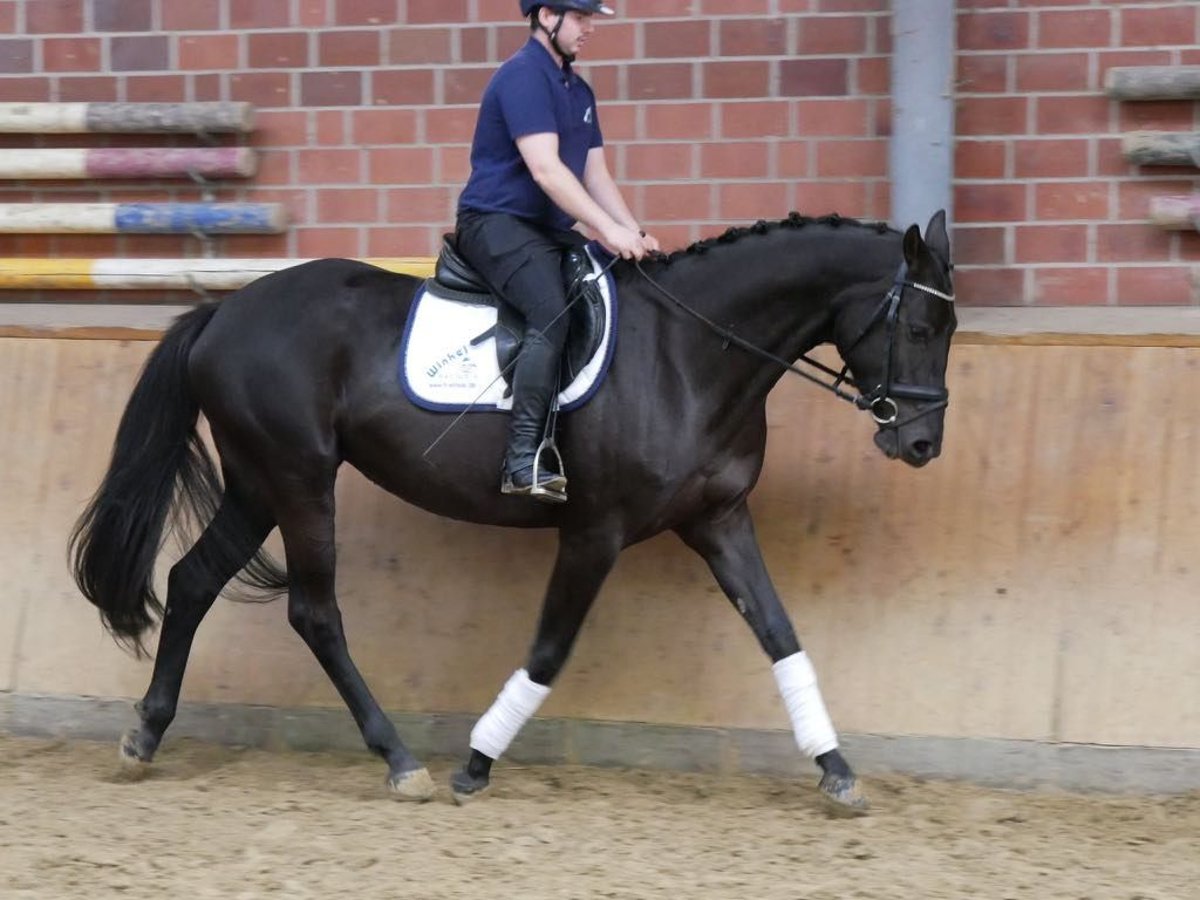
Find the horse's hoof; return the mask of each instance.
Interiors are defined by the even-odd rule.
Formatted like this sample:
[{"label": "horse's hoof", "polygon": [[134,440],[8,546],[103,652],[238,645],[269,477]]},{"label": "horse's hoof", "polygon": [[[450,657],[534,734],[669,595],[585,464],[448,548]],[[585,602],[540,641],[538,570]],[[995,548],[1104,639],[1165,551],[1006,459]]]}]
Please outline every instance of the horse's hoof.
[{"label": "horse's hoof", "polygon": [[465,768],[453,774],[450,783],[454,802],[461,806],[481,797],[489,790],[490,782],[488,778],[476,778],[470,775]]},{"label": "horse's hoof", "polygon": [[832,813],[843,816],[863,816],[869,813],[870,805],[854,775],[842,776],[826,773],[819,782],[819,789]]},{"label": "horse's hoof", "polygon": [[140,746],[138,739],[139,731],[129,731],[122,735],[118,749],[118,758],[121,765],[121,772],[123,777],[129,780],[137,780],[144,777],[149,773],[152,756],[145,753]]},{"label": "horse's hoof", "polygon": [[423,802],[431,799],[436,791],[435,784],[427,769],[423,767],[418,769],[389,776],[387,783],[389,790],[396,799],[407,801]]}]

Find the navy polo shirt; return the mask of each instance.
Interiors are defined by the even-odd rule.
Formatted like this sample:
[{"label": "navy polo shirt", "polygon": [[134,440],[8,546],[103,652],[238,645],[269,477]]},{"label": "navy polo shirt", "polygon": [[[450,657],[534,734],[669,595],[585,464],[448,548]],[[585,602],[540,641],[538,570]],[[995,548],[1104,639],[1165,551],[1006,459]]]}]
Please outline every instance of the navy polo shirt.
[{"label": "navy polo shirt", "polygon": [[559,158],[582,181],[588,151],[603,144],[593,92],[588,84],[568,67],[560,68],[551,53],[532,36],[524,47],[499,67],[484,90],[471,149],[471,175],[459,199],[458,210],[507,213],[546,227],[565,230],[572,227],[576,221],[557,206],[534,181],[515,143],[517,138],[536,133],[557,133],[559,140]]}]

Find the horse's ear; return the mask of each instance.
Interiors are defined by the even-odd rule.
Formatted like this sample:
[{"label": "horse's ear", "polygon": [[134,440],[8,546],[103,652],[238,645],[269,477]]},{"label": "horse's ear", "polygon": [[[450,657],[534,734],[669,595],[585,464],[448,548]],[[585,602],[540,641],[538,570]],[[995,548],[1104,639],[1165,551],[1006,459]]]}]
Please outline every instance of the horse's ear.
[{"label": "horse's ear", "polygon": [[915,268],[923,248],[923,243],[918,225],[913,224],[906,231],[903,238],[903,251],[905,260],[909,269]]},{"label": "horse's ear", "polygon": [[944,260],[950,260],[949,240],[946,225],[946,216],[945,211],[940,209],[931,217],[925,231],[924,239],[927,245]]}]

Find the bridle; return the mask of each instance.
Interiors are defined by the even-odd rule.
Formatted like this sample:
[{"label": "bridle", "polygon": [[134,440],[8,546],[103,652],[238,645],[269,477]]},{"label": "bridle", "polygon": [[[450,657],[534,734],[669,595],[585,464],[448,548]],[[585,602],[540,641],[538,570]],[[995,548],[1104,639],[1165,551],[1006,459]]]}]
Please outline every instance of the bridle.
[{"label": "bridle", "polygon": [[[727,344],[732,344],[770,361],[870,413],[880,428],[898,429],[948,406],[948,392],[945,388],[909,384],[892,380],[892,364],[899,310],[906,289],[911,288],[953,304],[954,296],[908,278],[907,262],[901,262],[892,285],[864,327],[843,353],[844,358],[882,321],[886,330],[887,350],[882,381],[871,390],[866,392],[850,375],[848,363],[838,372],[805,354],[800,356],[800,361],[833,378],[833,382],[827,382],[790,362],[744,339],[690,307],[650,276],[638,261],[633,264],[645,280],[676,306],[722,337]],[[899,410],[894,398],[925,404],[903,420],[897,421]],[[858,390],[858,395],[843,391],[842,384]]]}]

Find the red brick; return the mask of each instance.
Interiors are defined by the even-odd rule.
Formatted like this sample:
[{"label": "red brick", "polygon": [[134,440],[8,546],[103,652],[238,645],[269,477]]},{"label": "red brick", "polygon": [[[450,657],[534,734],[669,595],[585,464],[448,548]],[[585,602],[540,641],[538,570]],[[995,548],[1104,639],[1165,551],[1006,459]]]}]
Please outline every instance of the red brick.
[{"label": "red brick", "polygon": [[[222,99],[226,94],[222,85],[222,76],[216,73],[207,73],[205,74],[194,74],[188,76],[192,98],[196,101],[213,101]],[[256,121],[261,112],[256,111]]]},{"label": "red brick", "polygon": [[[361,146],[375,144],[412,144],[416,138],[416,109],[356,109],[349,115],[353,116],[350,128],[350,143]],[[446,138],[443,133],[435,137],[427,133],[427,139],[434,144],[443,143]],[[437,110],[430,110],[431,114]]]},{"label": "red brick", "polygon": [[379,221],[380,194],[375,188],[354,188],[350,189],[322,189],[317,192],[317,207],[316,222],[324,224],[361,224]]},{"label": "red brick", "polygon": [[485,88],[493,73],[490,69],[471,69],[451,67],[442,72],[444,93],[443,102],[447,104],[461,104],[478,105]]},{"label": "red brick", "polygon": [[436,149],[436,160],[439,183],[461,185],[465,184],[470,173],[470,148],[466,146],[441,146]]},{"label": "red brick", "polygon": [[213,70],[234,70],[239,68],[239,34],[201,34],[180,36],[178,43],[178,64],[180,68],[190,70],[198,69]]},{"label": "red brick", "polygon": [[302,110],[256,112],[255,122],[254,143],[265,148],[304,146],[307,142],[309,113]]},{"label": "red brick", "polygon": [[247,35],[247,51],[249,68],[304,68],[308,66],[308,34],[304,32],[262,32]]},{"label": "red brick", "polygon": [[390,225],[384,228],[367,228],[367,246],[364,255],[372,257],[413,256],[434,256],[441,242],[440,233],[443,229],[420,225],[405,226],[397,225]]},{"label": "red brick", "polygon": [[785,20],[776,18],[764,19],[726,19],[719,22],[719,31],[718,56],[783,56],[787,51],[787,24]]},{"label": "red brick", "polygon": [[625,104],[607,103],[598,111],[599,121],[603,136],[606,142],[635,139],[639,137],[637,125],[640,105],[636,104]]},{"label": "red brick", "polygon": [[387,190],[387,221],[419,222],[445,226],[450,225],[454,219],[452,196],[457,194],[457,190],[441,187],[406,187]]},{"label": "red brick", "polygon": [[871,106],[867,101],[857,98],[847,98],[843,100],[801,100],[796,103],[798,136],[840,137],[863,137],[871,135]]},{"label": "red brick", "polygon": [[620,170],[622,180],[661,181],[696,178],[692,144],[653,143],[651,144],[630,144],[621,148],[623,164]]},{"label": "red brick", "polygon": [[1173,235],[1159,228],[1148,227],[1145,223],[1131,224],[1101,224],[1097,226],[1096,253],[1099,262],[1131,262],[1166,261],[1171,258]]},{"label": "red brick", "polygon": [[452,41],[452,32],[445,28],[402,28],[390,30],[387,37],[388,63],[395,65],[438,64],[445,65],[453,64]]},{"label": "red brick", "polygon": [[952,248],[953,258],[956,265],[983,265],[1005,263],[1005,229],[1001,227],[954,227],[952,238]]},{"label": "red brick", "polygon": [[832,58],[830,59],[815,59],[783,60],[780,64],[780,86],[779,91],[782,96],[845,96],[848,92],[848,60]]},{"label": "red brick", "polygon": [[152,0],[92,0],[93,30],[100,32],[130,32],[149,31],[152,27]]},{"label": "red brick", "polygon": [[1023,225],[1016,228],[1015,241],[1015,259],[1017,263],[1071,263],[1087,261],[1087,225]]},{"label": "red brick", "polygon": [[270,185],[281,186],[291,185],[295,183],[294,167],[294,154],[290,151],[266,149],[258,152],[258,168],[254,181],[256,186]]},{"label": "red brick", "polygon": [[400,12],[404,5],[396,0],[336,0],[334,11],[334,23],[340,26],[373,25],[389,25],[402,20]]},{"label": "red brick", "polygon": [[482,27],[475,28],[467,27],[459,30],[460,59],[464,63],[481,63],[494,60],[488,49],[489,40],[488,39],[489,29]]},{"label": "red brick", "polygon": [[1125,8],[1120,10],[1122,44],[1126,46],[1190,46],[1194,44],[1197,18],[1194,4],[1147,9]]},{"label": "red brick", "polygon": [[719,135],[724,138],[757,138],[790,135],[790,105],[785,101],[762,100],[758,101],[722,103],[718,106],[719,116]]},{"label": "red brick", "polygon": [[867,51],[867,36],[866,20],[860,16],[816,16],[802,18],[799,23],[796,50],[797,55],[861,54]]},{"label": "red brick", "polygon": [[1065,48],[1069,47],[1090,48],[1106,47],[1111,43],[1113,16],[1109,9],[1044,11],[1038,14],[1038,31],[1037,46],[1044,48]]},{"label": "red brick", "polygon": [[321,109],[313,112],[315,123],[315,145],[320,146],[341,146],[347,144],[347,122],[348,110],[334,109]]},{"label": "red brick", "polygon": [[183,75],[161,74],[163,75],[127,76],[125,95],[128,102],[183,102],[187,101],[186,81]]},{"label": "red brick", "polygon": [[981,222],[1023,221],[1026,216],[1025,189],[1023,185],[1006,183],[1002,184],[990,184],[971,183],[955,185],[954,190],[956,219],[962,223]]},{"label": "red brick", "polygon": [[856,73],[855,81],[858,93],[864,95],[885,95],[890,93],[890,60],[885,57],[858,57],[853,62]]},{"label": "red brick", "polygon": [[284,28],[290,25],[289,16],[290,0],[229,0],[229,28],[234,30],[249,29],[263,29]]},{"label": "red brick", "polygon": [[1008,55],[978,54],[957,54],[957,90],[959,94],[980,93],[1000,93],[1007,91],[1009,64],[1013,57]]},{"label": "red brick", "polygon": [[0,34],[12,34],[16,33],[16,5],[10,2],[0,3]]},{"label": "red brick", "polygon": [[298,257],[324,258],[328,257],[355,258],[361,255],[360,228],[351,226],[350,227],[300,227],[294,229]]},{"label": "red brick", "polygon": [[139,35],[135,36],[115,36],[108,39],[110,43],[110,67],[113,72],[132,71],[164,70],[168,68],[169,50],[169,38],[163,35]]},{"label": "red brick", "polygon": [[[469,21],[467,0],[407,0],[407,22],[411,24],[427,24],[460,23]],[[514,8],[513,18],[519,18],[518,10]]]},{"label": "red brick", "polygon": [[310,186],[326,184],[361,184],[362,162],[363,153],[356,149],[301,149],[296,152],[297,174],[300,183]]},{"label": "red brick", "polygon": [[645,117],[645,137],[653,139],[684,139],[701,140],[713,137],[712,119],[713,105],[706,103],[661,104],[650,108]]},{"label": "red brick", "polygon": [[1021,55],[1016,58],[1016,90],[1024,92],[1045,92],[1086,91],[1088,87],[1088,53],[1072,54],[1039,54]]},{"label": "red brick", "polygon": [[813,150],[809,141],[779,141],[776,148],[776,176],[783,178],[808,179],[813,178],[812,165]]},{"label": "red brick", "polygon": [[595,65],[586,67],[583,76],[590,84],[598,100],[603,103],[617,100],[620,90],[620,67],[616,65],[599,66]]},{"label": "red brick", "polygon": [[83,32],[83,0],[37,0],[25,3],[26,32],[32,34],[45,34],[49,33],[68,34]]},{"label": "red brick", "polygon": [[48,72],[87,71],[99,70],[101,58],[101,40],[94,38],[45,38],[42,42],[44,70]]},{"label": "red brick", "polygon": [[1124,159],[1121,144],[1121,138],[1114,137],[1097,140],[1097,160],[1095,174],[1101,177],[1117,177],[1128,176],[1136,171],[1135,167]]},{"label": "red brick", "polygon": [[20,74],[33,72],[33,41],[29,39],[10,39],[0,38],[0,74]]},{"label": "red brick", "polygon": [[[115,102],[118,96],[116,79],[112,77],[90,75],[86,76],[65,76],[57,78],[58,90],[56,99],[62,102]],[[35,98],[25,97],[19,98],[10,94],[13,87],[11,81],[6,79],[3,85],[6,100],[29,100]]]},{"label": "red brick", "polygon": [[476,0],[477,8],[476,21],[487,22],[510,22],[520,16],[515,4],[505,0]]},{"label": "red brick", "polygon": [[429,69],[413,70],[375,71],[371,73],[371,102],[376,105],[429,105],[433,103],[434,95],[434,72]]},{"label": "red brick", "polygon": [[769,7],[767,0],[703,0],[701,11],[704,16],[727,15],[765,14]]},{"label": "red brick", "polygon": [[520,26],[511,26],[509,27],[501,27],[496,29],[496,53],[494,58],[500,60],[506,59],[525,45],[529,38],[528,28]]},{"label": "red brick", "polygon": [[784,218],[794,206],[793,182],[739,182],[718,185],[718,218],[732,222],[742,221],[750,222],[762,219],[775,220]]},{"label": "red brick", "polygon": [[1103,50],[1093,51],[1099,62],[1098,71],[1098,84],[1102,85],[1109,69],[1115,67],[1144,66],[1154,66],[1169,65],[1173,63],[1173,56],[1171,51],[1166,49],[1157,50],[1151,49],[1133,50],[1129,49],[1107,51]]},{"label": "red brick", "polygon": [[795,209],[805,214],[816,216],[836,213],[843,216],[859,218],[868,215],[867,182],[862,180],[842,182],[827,180],[819,181],[797,181],[795,187],[795,195],[792,205]]},{"label": "red brick", "polygon": [[210,31],[220,28],[220,5],[212,2],[202,3],[195,0],[160,0],[162,28],[166,31],[182,31],[193,30]]},{"label": "red brick", "polygon": [[1069,182],[1042,182],[1034,185],[1034,215],[1040,220],[1104,219],[1109,217],[1109,188],[1107,184],[1090,181],[1073,181]]},{"label": "red brick", "polygon": [[983,179],[996,180],[1004,177],[1006,172],[1007,149],[1010,145],[1008,141],[992,140],[960,140],[955,143],[954,176],[959,179]]},{"label": "red brick", "polygon": [[1015,135],[1028,133],[1028,102],[1026,97],[1020,96],[983,97],[975,96],[961,99],[957,105],[955,128],[960,136],[990,135]]},{"label": "red brick", "polygon": [[684,99],[693,97],[693,67],[691,63],[664,63],[638,64],[634,63],[627,68],[628,92],[630,100],[677,99]]},{"label": "red brick", "polygon": [[875,139],[853,141],[822,141],[817,144],[817,164],[816,173],[818,177],[884,177],[887,173],[888,148],[886,142]]},{"label": "red brick", "polygon": [[433,150],[427,147],[393,147],[368,149],[368,177],[372,184],[402,184],[427,185],[433,181]]},{"label": "red brick", "polygon": [[[818,0],[816,10],[825,13],[846,12],[883,12],[889,9],[890,0]],[[797,9],[802,11],[808,8],[804,3],[797,4]]]},{"label": "red brick", "polygon": [[1014,173],[1017,178],[1040,178],[1057,177],[1061,178],[1084,177],[1088,175],[1088,140],[1051,139],[1022,141],[1015,142]]},{"label": "red brick", "polygon": [[1103,96],[1081,96],[1071,97],[1041,96],[1036,99],[1036,134],[1074,134],[1089,135],[1112,132],[1110,120],[1113,105]]},{"label": "red brick", "polygon": [[645,185],[641,190],[645,209],[658,221],[697,221],[710,220],[713,216],[710,189],[708,184],[671,184],[667,185]]},{"label": "red brick", "polygon": [[958,306],[1020,306],[1024,304],[1023,273],[1021,269],[1010,267],[997,268],[991,267],[973,268],[957,268],[954,275],[954,282]]},{"label": "red brick", "polygon": [[710,19],[701,19],[681,22],[647,23],[642,26],[644,43],[643,59],[678,57],[707,57],[712,55]]},{"label": "red brick", "polygon": [[685,18],[696,14],[694,0],[639,0],[636,13],[639,18]]},{"label": "red brick", "polygon": [[[770,175],[767,143],[759,141],[748,141],[744,142],[700,143],[699,177],[708,179],[729,178],[754,178],[763,179]],[[785,153],[782,144],[779,149],[781,156]],[[802,145],[806,151],[806,145]]]},{"label": "red brick", "polygon": [[1118,130],[1122,132],[1133,130],[1167,130],[1174,131],[1191,130],[1193,122],[1191,104],[1177,101],[1142,101],[1135,103],[1122,103],[1117,105],[1118,113]]},{"label": "red brick", "polygon": [[957,18],[957,45],[960,50],[994,51],[999,50],[1020,50],[1029,47],[1029,15],[1024,12],[1007,11],[1003,12],[988,12],[960,13]]},{"label": "red brick", "polygon": [[1200,292],[1192,282],[1187,266],[1155,266],[1121,267],[1117,269],[1116,302],[1125,305],[1194,305],[1200,302]]},{"label": "red brick", "polygon": [[258,106],[270,108],[289,106],[292,101],[291,92],[291,75],[285,72],[250,72],[236,73],[229,75],[229,100],[250,102]]},{"label": "red brick", "polygon": [[362,73],[357,71],[318,70],[300,73],[300,104],[305,107],[326,106],[361,106],[363,96]]},{"label": "red brick", "polygon": [[700,238],[700,230],[698,226],[688,224],[670,223],[660,223],[653,220],[641,219],[642,225],[660,242],[660,246],[663,252],[669,252],[685,248]]},{"label": "red brick", "polygon": [[1143,221],[1149,217],[1149,200],[1154,196],[1189,193],[1195,184],[1189,180],[1144,180],[1126,181],[1118,183],[1117,219]]},{"label": "red brick", "polygon": [[1072,305],[1108,305],[1108,289],[1109,272],[1107,268],[1082,267],[1049,267],[1033,269],[1033,288],[1032,299],[1035,304],[1049,306]]},{"label": "red brick", "polygon": [[303,28],[314,28],[332,24],[328,7],[327,0],[300,0],[299,4],[297,25]]},{"label": "red brick", "polygon": [[424,111],[425,131],[425,141],[431,144],[460,143],[470,143],[473,137],[477,115],[475,106],[468,107],[435,107]]},{"label": "red brick", "polygon": [[768,63],[756,61],[734,61],[732,62],[708,62],[701,65],[703,92],[704,97],[746,99],[766,96],[768,92],[770,70]]}]

